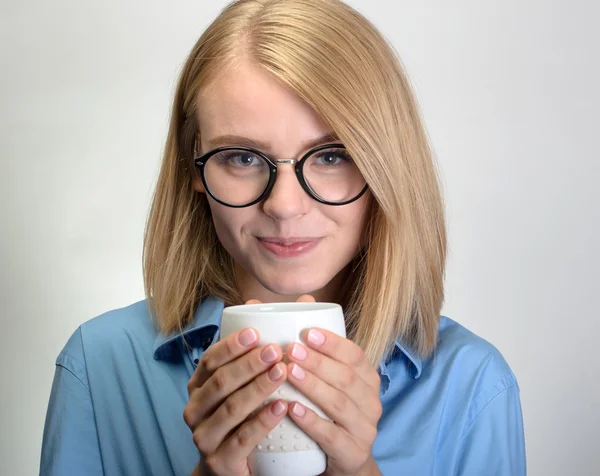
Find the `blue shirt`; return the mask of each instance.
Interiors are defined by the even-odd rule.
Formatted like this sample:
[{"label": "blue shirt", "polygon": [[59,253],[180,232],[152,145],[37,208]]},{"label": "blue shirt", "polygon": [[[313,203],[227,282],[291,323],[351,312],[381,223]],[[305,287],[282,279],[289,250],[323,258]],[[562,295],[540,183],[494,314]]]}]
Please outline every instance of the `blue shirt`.
[{"label": "blue shirt", "polygon": [[[181,335],[164,336],[157,331],[144,301],[103,314],[81,325],[72,336],[58,357],[45,425],[41,461],[41,475],[126,475],[189,476],[199,461],[199,453],[193,442],[191,432],[183,421],[183,410],[188,400],[186,385],[205,349],[217,338],[223,306],[221,301],[209,297],[197,308],[194,321],[183,333],[192,350],[185,348]],[[502,356],[492,345],[445,316],[441,316],[437,349],[429,359],[421,360],[407,347],[398,342],[393,353],[380,363],[382,415],[372,453],[382,473],[389,476],[449,475],[500,476],[526,475],[525,448],[519,390],[515,376]]]}]

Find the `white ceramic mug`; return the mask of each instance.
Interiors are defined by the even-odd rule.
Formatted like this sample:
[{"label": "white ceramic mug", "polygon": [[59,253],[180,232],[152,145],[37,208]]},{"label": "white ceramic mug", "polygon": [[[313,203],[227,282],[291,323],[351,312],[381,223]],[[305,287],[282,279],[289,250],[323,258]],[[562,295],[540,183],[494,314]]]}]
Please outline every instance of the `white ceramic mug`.
[{"label": "white ceramic mug", "polygon": [[[288,345],[295,342],[302,342],[301,338],[305,330],[314,327],[322,328],[342,336],[346,337],[344,316],[341,306],[331,303],[295,302],[291,303],[274,303],[254,304],[226,307],[223,312],[220,332],[222,339],[243,328],[254,327],[260,334],[260,345],[275,344],[280,346],[284,352]],[[286,415],[280,423],[255,449],[250,455],[249,463],[252,474],[260,476],[312,476],[320,474],[326,470],[326,456],[319,446]],[[322,411],[289,383],[285,381],[256,411],[275,400],[282,399],[289,401],[297,401],[312,409],[323,418],[328,418]]]}]

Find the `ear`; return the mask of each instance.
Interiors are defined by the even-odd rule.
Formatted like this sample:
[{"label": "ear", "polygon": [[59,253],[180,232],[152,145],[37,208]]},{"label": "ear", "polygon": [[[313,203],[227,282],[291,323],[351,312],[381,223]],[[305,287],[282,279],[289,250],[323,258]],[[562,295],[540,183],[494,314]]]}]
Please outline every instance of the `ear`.
[{"label": "ear", "polygon": [[192,178],[192,184],[195,191],[199,193],[206,193],[199,171],[197,169],[193,171]]},{"label": "ear", "polygon": [[[194,190],[200,193],[206,193],[201,177],[200,170],[194,165],[192,175],[192,183]],[[194,158],[198,156],[199,151],[200,133],[196,133],[196,134],[193,152]]]}]

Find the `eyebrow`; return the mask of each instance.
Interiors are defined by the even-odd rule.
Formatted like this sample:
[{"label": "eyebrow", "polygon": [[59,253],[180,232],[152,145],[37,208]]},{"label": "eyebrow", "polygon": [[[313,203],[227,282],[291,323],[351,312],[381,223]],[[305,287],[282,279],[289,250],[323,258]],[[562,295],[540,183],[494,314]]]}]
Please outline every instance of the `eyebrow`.
[{"label": "eyebrow", "polygon": [[[258,149],[262,151],[271,151],[271,143],[242,136],[227,134],[212,138],[207,141],[207,145],[209,149],[226,146],[243,146]],[[303,150],[307,150],[322,144],[333,142],[339,142],[339,137],[334,132],[330,132],[316,139],[303,144]]]}]

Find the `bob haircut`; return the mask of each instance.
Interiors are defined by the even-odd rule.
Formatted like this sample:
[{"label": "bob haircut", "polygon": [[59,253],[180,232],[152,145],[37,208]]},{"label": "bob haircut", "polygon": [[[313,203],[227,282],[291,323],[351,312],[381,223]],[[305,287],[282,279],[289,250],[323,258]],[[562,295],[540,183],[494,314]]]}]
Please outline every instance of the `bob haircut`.
[{"label": "bob haircut", "polygon": [[349,338],[360,346],[373,366],[392,350],[397,339],[424,358],[436,348],[439,318],[444,296],[444,275],[446,256],[446,230],[443,199],[437,171],[414,95],[395,51],[369,20],[339,0],[238,0],[228,5],[204,32],[188,56],[178,80],[161,168],[146,224],[143,253],[144,287],[150,313],[166,335],[189,325],[201,300],[212,294],[229,305],[244,303],[236,285],[232,259],[217,239],[206,195],[193,190],[192,179],[198,174],[193,164],[195,143],[199,129],[196,108],[199,91],[240,61],[250,61],[262,68],[309,104],[342,141],[364,176],[373,197],[366,231],[366,245],[350,264],[352,272],[345,286],[343,304]]}]

